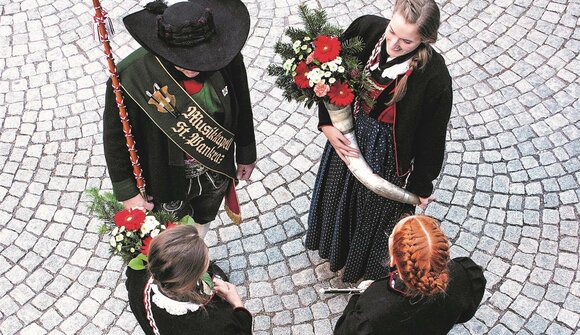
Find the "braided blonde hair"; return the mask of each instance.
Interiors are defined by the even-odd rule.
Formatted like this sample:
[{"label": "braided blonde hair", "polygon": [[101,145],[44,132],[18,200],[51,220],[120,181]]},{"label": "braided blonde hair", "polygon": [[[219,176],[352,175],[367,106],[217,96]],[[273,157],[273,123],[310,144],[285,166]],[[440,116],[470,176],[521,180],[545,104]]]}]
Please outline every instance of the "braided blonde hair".
[{"label": "braided blonde hair", "polygon": [[394,6],[393,13],[399,13],[405,20],[408,23],[417,25],[418,31],[422,42],[417,48],[416,54],[412,59],[409,66],[409,70],[399,81],[392,98],[387,105],[391,105],[401,100],[405,95],[407,88],[407,81],[410,74],[416,69],[423,69],[431,57],[432,52],[432,48],[430,44],[434,43],[437,39],[438,29],[440,25],[440,12],[438,7],[434,0],[397,0]]},{"label": "braided blonde hair", "polygon": [[391,236],[390,250],[393,263],[397,266],[400,277],[407,287],[407,291],[410,296],[431,296],[445,292],[449,279],[447,264],[449,260],[449,244],[447,238],[441,230],[437,221],[429,216],[415,215],[403,219],[396,225]]}]

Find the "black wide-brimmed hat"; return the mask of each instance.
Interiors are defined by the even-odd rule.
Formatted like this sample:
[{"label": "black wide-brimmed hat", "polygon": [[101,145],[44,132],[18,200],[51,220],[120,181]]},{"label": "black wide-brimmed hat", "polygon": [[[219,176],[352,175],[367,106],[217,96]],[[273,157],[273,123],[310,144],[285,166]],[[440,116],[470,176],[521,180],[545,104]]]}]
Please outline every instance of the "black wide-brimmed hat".
[{"label": "black wide-brimmed hat", "polygon": [[168,7],[163,1],[155,1],[146,5],[144,10],[126,16],[123,20],[128,31],[142,46],[154,54],[173,64],[186,69],[198,71],[215,71],[228,65],[241,50],[248,36],[250,25],[250,17],[246,7],[240,0],[192,0],[176,3]]}]

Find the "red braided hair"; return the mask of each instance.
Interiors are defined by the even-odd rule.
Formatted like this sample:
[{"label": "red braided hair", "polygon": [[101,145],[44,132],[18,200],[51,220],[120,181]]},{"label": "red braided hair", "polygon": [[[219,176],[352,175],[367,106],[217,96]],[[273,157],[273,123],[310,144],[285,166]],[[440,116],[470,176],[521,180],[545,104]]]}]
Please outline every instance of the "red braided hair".
[{"label": "red braided hair", "polygon": [[448,280],[449,243],[447,239],[436,220],[428,216],[420,215],[414,215],[403,219],[396,225],[391,236],[390,248],[392,261],[397,267],[400,277],[407,287],[407,292],[412,296],[420,295],[425,296],[432,296],[446,291]]}]

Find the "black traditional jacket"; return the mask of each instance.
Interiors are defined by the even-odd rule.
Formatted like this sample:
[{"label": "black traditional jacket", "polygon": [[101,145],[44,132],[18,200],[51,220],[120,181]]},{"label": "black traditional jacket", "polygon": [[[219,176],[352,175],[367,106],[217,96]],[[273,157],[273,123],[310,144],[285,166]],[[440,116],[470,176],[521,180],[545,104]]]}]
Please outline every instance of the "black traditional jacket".
[{"label": "black traditional jacket", "polygon": [[334,335],[388,335],[392,334],[405,335],[438,335],[447,334],[455,324],[467,322],[473,317],[484,295],[486,282],[482,268],[466,257],[460,257],[448,262],[449,280],[446,292],[430,299],[409,298],[390,288],[388,277],[374,281],[361,295],[356,295],[351,298],[342,316],[338,320],[334,331]]},{"label": "black traditional jacket", "polygon": [[[153,319],[161,335],[188,335],[192,334],[207,335],[252,335],[252,315],[244,308],[239,307],[234,309],[229,303],[215,295],[208,304],[194,312],[188,312],[183,315],[172,315],[166,309],[158,307],[151,298],[147,301],[150,303]],[[154,335],[144,303],[144,289],[149,278],[148,271],[144,270],[134,270],[128,267],[126,271],[127,279],[126,284],[130,306],[132,311],[146,335]]]},{"label": "black traditional jacket", "polygon": [[[406,189],[422,197],[428,197],[433,191],[432,181],[438,177],[443,164],[447,126],[450,116],[452,105],[452,81],[442,56],[434,50],[431,59],[422,70],[415,70],[408,79],[407,91],[404,97],[397,104],[394,127],[395,149],[397,161],[397,169],[399,176],[410,172]],[[359,35],[363,40],[366,46],[358,57],[363,66],[366,64],[375,45],[384,33],[389,21],[382,17],[371,15],[366,15],[355,20],[344,33],[341,37],[342,41]],[[319,126],[331,124],[330,118],[324,104],[319,104]]]},{"label": "black traditional jacket", "polygon": [[[184,200],[186,193],[185,174],[183,160],[175,162],[175,151],[180,150],[151,120],[132,99],[125,95],[125,103],[135,140],[141,166],[146,183],[146,191],[158,202],[167,202],[175,200]],[[237,164],[249,164],[256,161],[256,148],[252,112],[246,71],[241,53],[236,56],[232,62],[220,71],[227,85],[230,99],[230,115],[226,117],[229,121],[228,130],[235,134],[236,160]],[[139,193],[136,185],[114,94],[109,80],[107,84],[105,106],[103,121],[103,136],[105,156],[114,192],[118,201],[128,200]],[[123,66],[119,65],[121,83],[123,79]],[[171,74],[178,77],[181,73],[176,70]],[[175,78],[178,80],[186,78]]]}]

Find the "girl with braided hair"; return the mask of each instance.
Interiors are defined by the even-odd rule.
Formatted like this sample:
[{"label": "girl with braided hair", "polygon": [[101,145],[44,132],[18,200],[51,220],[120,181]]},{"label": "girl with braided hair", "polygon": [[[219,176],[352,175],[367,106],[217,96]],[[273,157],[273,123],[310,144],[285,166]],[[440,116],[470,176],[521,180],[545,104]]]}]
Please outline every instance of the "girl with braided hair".
[{"label": "girl with braided hair", "polygon": [[324,104],[319,104],[319,127],[328,139],[321,161],[310,208],[306,246],[312,250],[319,250],[320,256],[329,260],[332,272],[344,268],[343,282],[355,282],[361,279],[377,279],[387,274],[383,265],[387,259],[387,237],[402,214],[413,214],[416,208],[378,196],[356,180],[345,165],[345,157],[362,154],[373,171],[386,180],[419,196],[424,209],[432,198],[433,180],[439,175],[443,161],[447,126],[452,106],[452,89],[451,78],[442,56],[430,46],[436,41],[440,20],[439,8],[433,0],[396,0],[391,20],[372,15],[362,16],[355,20],[340,38],[344,40],[359,36],[364,40],[364,47],[357,57],[370,74],[370,88],[366,92],[376,103],[372,106],[365,104],[361,98],[354,106],[355,130],[360,152],[348,147],[349,142],[332,124]]},{"label": "girl with braided hair", "polygon": [[336,325],[334,334],[341,335],[415,334],[419,335],[428,334],[432,335],[445,334],[457,323],[464,323],[473,317],[483,297],[486,282],[481,268],[468,258],[462,257],[449,260],[449,243],[436,220],[428,216],[416,215],[407,217],[398,222],[389,238],[390,268],[389,275],[379,280],[362,282],[359,287],[366,288],[363,294],[352,297]]}]

